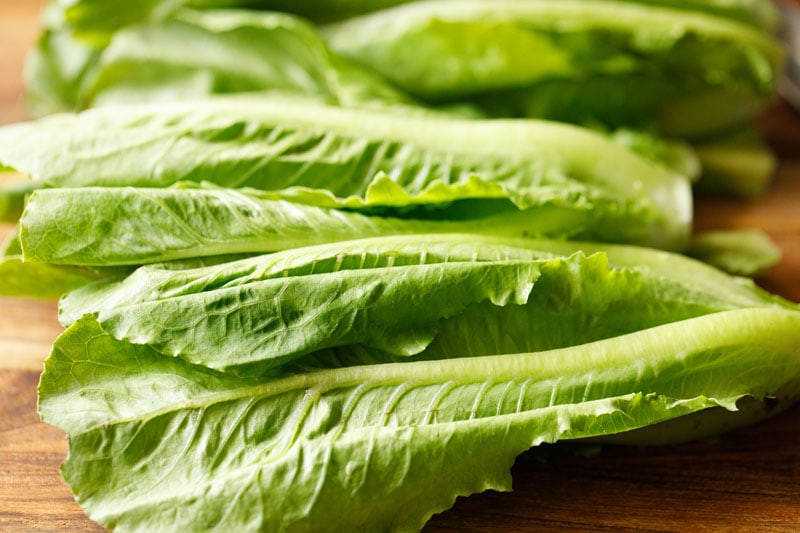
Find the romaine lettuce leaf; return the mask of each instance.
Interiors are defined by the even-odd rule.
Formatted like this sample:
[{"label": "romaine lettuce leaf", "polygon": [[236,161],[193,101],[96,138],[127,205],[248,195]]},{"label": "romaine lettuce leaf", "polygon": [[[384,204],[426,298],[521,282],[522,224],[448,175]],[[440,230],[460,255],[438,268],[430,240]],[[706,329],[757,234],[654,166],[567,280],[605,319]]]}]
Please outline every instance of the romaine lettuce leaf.
[{"label": "romaine lettuce leaf", "polygon": [[209,11],[178,10],[165,20],[154,20],[124,28],[114,34],[107,44],[94,47],[76,39],[62,23],[52,22],[42,35],[26,66],[26,81],[29,106],[35,114],[42,115],[60,111],[74,111],[99,105],[170,100],[178,101],[225,93],[270,92],[301,94],[335,105],[415,105],[411,98],[394,89],[377,76],[330,51],[315,29],[301,19],[284,14],[221,10]]},{"label": "romaine lettuce leaf", "polygon": [[[70,293],[61,301],[60,320],[67,326],[88,312],[96,315],[103,328],[117,338],[155,347],[158,351],[221,371],[256,364],[262,369],[271,369],[321,349],[358,345],[390,355],[431,357],[542,350],[609,337],[677,320],[740,307],[794,307],[742,281],[680,256],[639,248],[607,247],[608,252],[586,257],[581,250],[604,249],[601,245],[494,238],[475,235],[420,236],[367,239],[292,250],[199,269],[179,270],[144,267],[122,281],[99,282]],[[473,339],[472,329],[483,333]]]},{"label": "romaine lettuce leaf", "polygon": [[182,7],[190,7],[207,10],[238,8],[255,9],[293,13],[319,21],[332,21],[402,3],[409,0],[305,0],[301,2],[290,0],[148,0],[121,4],[112,0],[58,0],[64,9],[66,26],[81,40],[96,45],[105,45],[116,32],[128,26],[143,22],[158,22],[167,18]]},{"label": "romaine lettuce leaf", "polygon": [[694,257],[736,275],[757,276],[763,274],[781,261],[781,250],[770,238],[767,234],[759,230],[709,230],[696,234],[693,238],[688,253]]},{"label": "romaine lettuce leaf", "polygon": [[[319,22],[334,21],[406,3],[411,0],[181,0],[150,0],[121,3],[112,0],[58,0],[65,13],[66,24],[80,39],[95,43],[104,43],[118,30],[128,25],[143,21],[159,21],[183,6],[206,9],[237,8],[259,9],[295,13]],[[633,3],[663,5],[673,8],[706,12],[773,29],[777,26],[778,18],[775,8],[767,0],[625,0]],[[494,0],[483,0],[491,4]]]},{"label": "romaine lettuce leaf", "polygon": [[717,192],[730,193],[751,198],[755,198],[766,193],[770,186],[777,167],[776,157],[757,131],[751,128],[739,128],[720,137],[707,140],[694,146],[703,168],[703,178],[696,185],[701,192]]},{"label": "romaine lettuce leaf", "polygon": [[[500,236],[565,238],[668,245],[676,243],[661,239],[661,221],[643,208],[594,191],[562,190],[552,186],[519,191],[531,197],[531,205],[521,210],[508,201],[502,187],[477,181],[470,187],[436,187],[417,196],[405,195],[408,204],[367,216],[351,210],[319,207],[268,197],[282,194],[217,188],[203,189],[90,188],[48,189],[34,193],[20,222],[22,247],[27,260],[52,263],[91,266],[134,265],[225,255],[264,253],[317,244],[379,236],[436,233],[477,233]],[[336,202],[335,197],[304,190],[287,192],[305,201]],[[403,208],[442,197],[440,201],[451,203],[403,214]],[[344,202],[368,209],[380,197],[375,186],[365,202],[356,197]],[[402,202],[404,193],[392,195],[395,186],[387,191],[386,201]]]},{"label": "romaine lettuce leaf", "polygon": [[15,255],[22,255],[21,243],[19,239],[18,230],[16,226],[12,231],[8,233],[0,243],[0,257]]},{"label": "romaine lettuce leaf", "polygon": [[489,489],[511,490],[509,469],[516,455],[539,443],[617,434],[718,406],[734,409],[738,400],[749,397],[763,398],[789,386],[797,390],[800,316],[796,311],[760,308],[722,312],[588,344],[551,351],[400,364],[369,365],[304,374],[260,382],[216,373],[107,337],[89,316],[76,323],[57,341],[46,365],[38,393],[43,419],[70,432],[70,451],[62,473],[88,516],[107,527],[124,530],[174,529],[287,530],[418,530],[433,513],[449,508],[458,496]]},{"label": "romaine lettuce leaf", "polygon": [[127,28],[117,33],[102,53],[96,68],[87,80],[83,98],[85,105],[129,104],[135,102],[194,99],[216,94],[272,91],[311,96],[329,104],[349,106],[358,105],[414,105],[413,101],[375,75],[330,51],[324,41],[310,25],[298,18],[282,14],[241,11],[199,11],[181,10],[166,20]]},{"label": "romaine lettuce leaf", "polygon": [[[0,170],[18,169],[39,180],[26,210],[19,239],[12,239],[0,258],[1,291],[52,298],[66,291],[58,312],[68,329],[55,343],[38,388],[42,419],[70,433],[70,452],[62,474],[88,515],[108,528],[124,530],[415,530],[461,495],[510,487],[509,467],[517,454],[540,443],[574,439],[666,440],[689,438],[724,409],[740,421],[763,416],[758,409],[737,415],[739,406],[800,396],[800,308],[743,280],[681,256],[649,249],[591,243],[510,238],[547,235],[642,242],[674,249],[685,247],[692,213],[687,179],[697,174],[697,159],[688,148],[628,131],[607,134],[537,121],[465,121],[421,108],[377,78],[332,53],[308,24],[279,14],[185,9],[233,6],[305,10],[322,21],[402,0],[152,0],[124,3],[99,0],[60,0],[30,66],[31,102],[39,113],[74,106],[166,99],[164,106],[116,107],[0,129]],[[471,57],[467,68],[449,61],[414,83],[422,94],[495,114],[553,116],[578,122],[635,125],[699,138],[722,126],[745,121],[769,97],[777,54],[759,26],[770,27],[764,1],[700,0],[469,2],[453,0],[411,6],[376,18],[441,9],[443,17],[422,19],[415,51],[400,50],[425,66],[440,46],[502,53]],[[189,97],[267,89],[311,94],[307,100],[265,95],[191,101]],[[126,266],[95,270],[56,265],[131,265],[163,261],[133,271]],[[502,18],[507,12],[535,14],[519,26]],[[479,28],[452,20],[480,13]],[[437,84],[454,79],[463,95]],[[535,64],[522,55],[541,51]],[[752,24],[727,23],[716,14]],[[407,75],[400,60],[390,68]]]},{"label": "romaine lettuce leaf", "polygon": [[86,106],[84,95],[86,79],[92,76],[100,55],[100,51],[74,39],[68,31],[61,29],[45,29],[28,55],[25,66],[25,99],[28,110],[35,116],[42,116],[54,113],[76,111]]},{"label": "romaine lettuce leaf", "polygon": [[621,208],[621,216],[640,221],[638,231],[648,235],[639,242],[676,250],[686,245],[691,216],[691,198],[687,179],[666,167],[647,160],[598,133],[569,125],[536,121],[488,121],[336,108],[299,100],[228,98],[202,102],[98,109],[75,115],[56,115],[33,122],[0,128],[0,162],[47,184],[62,187],[133,185],[163,187],[181,180],[208,181],[227,187],[252,187],[273,191],[289,188],[312,189],[313,204],[332,193],[335,205],[400,206],[449,202],[463,198],[505,198],[522,210],[560,196],[566,209],[596,198],[612,199]]},{"label": "romaine lettuce leaf", "polygon": [[[381,109],[399,107],[409,114],[431,113],[372,74],[330,51],[311,26],[289,15],[248,11],[211,10],[207,11],[176,10],[171,5],[168,18],[160,15],[116,32],[104,51],[74,40],[60,19],[51,21],[28,65],[29,103],[36,115],[91,106],[148,101],[176,101],[224,93],[278,92],[302,94],[330,104],[368,106]],[[663,133],[705,138],[711,131],[730,126],[740,127],[764,106],[765,91],[753,91],[752,84],[738,81],[750,79],[736,69],[745,68],[742,58],[758,55],[743,36],[740,44],[707,50],[717,71],[712,78],[727,82],[710,87],[705,76],[691,75],[684,79],[672,75],[665,84],[664,71],[681,70],[676,66],[612,68],[610,72],[594,72],[589,78],[574,75],[540,80],[536,83],[498,87],[471,96],[471,103],[446,106],[438,111],[480,116],[477,105],[488,115],[537,117],[584,124],[598,121],[607,125],[651,128],[653,119]],[[715,147],[704,147],[708,183],[717,184],[716,188],[747,194],[761,190],[770,173],[769,154],[762,149],[742,165],[723,165]],[[769,69],[752,58],[750,70],[759,70],[764,86],[771,86]],[[672,50],[667,57],[677,64],[684,53],[692,62],[698,54],[693,50]],[[591,56],[599,48],[579,42]],[[503,80],[503,76],[491,76],[491,80]],[[256,40],[260,47],[248,46]]]},{"label": "romaine lettuce leaf", "polygon": [[67,292],[101,279],[107,275],[94,270],[67,266],[61,266],[35,262],[24,262],[22,255],[9,254],[0,256],[0,297],[24,298],[38,300],[57,300]]},{"label": "romaine lettuce leaf", "polygon": [[42,33],[28,53],[24,71],[25,93],[25,103],[28,111],[36,117],[59,112],[75,111],[80,108],[81,95],[86,78],[90,76],[97,62],[102,47],[94,46],[75,39],[70,29],[66,26],[64,10],[65,6],[55,0],[45,4],[41,17]]},{"label": "romaine lettuce leaf", "polygon": [[[764,95],[756,96],[733,88],[715,89],[692,87],[675,78],[671,83],[649,79],[636,71],[629,75],[595,76],[585,80],[563,79],[549,79],[530,87],[505,89],[474,96],[471,101],[486,112],[487,116],[535,117],[547,120],[557,120],[578,124],[599,122],[607,127],[638,128],[658,132],[662,135],[683,137],[699,145],[733,128],[739,129],[748,124],[763,109],[770,98]],[[601,106],[598,94],[603,94]]]},{"label": "romaine lettuce leaf", "polygon": [[69,266],[62,266],[38,262],[24,261],[22,254],[22,249],[16,227],[0,244],[0,297],[25,298],[37,300],[57,300],[66,293],[74,289],[115,274],[119,275],[121,271],[101,271],[93,269]]},{"label": "romaine lettuce leaf", "polygon": [[[345,21],[325,30],[333,49],[377,71],[409,93],[432,103],[472,99],[494,101],[493,112],[525,112],[527,116],[564,119],[583,123],[596,120],[611,126],[650,127],[669,135],[700,137],[728,126],[734,118],[748,118],[771,98],[781,58],[780,46],[769,34],[754,27],[708,14],[626,2],[544,0],[479,2],[423,1]],[[549,98],[542,96],[540,84],[554,86]],[[628,104],[619,115],[616,101]],[[712,105],[712,113],[703,112],[704,105]]]},{"label": "romaine lettuce leaf", "polygon": [[13,223],[17,222],[23,211],[26,198],[30,193],[39,188],[38,184],[27,181],[0,181],[0,222],[9,222]]}]

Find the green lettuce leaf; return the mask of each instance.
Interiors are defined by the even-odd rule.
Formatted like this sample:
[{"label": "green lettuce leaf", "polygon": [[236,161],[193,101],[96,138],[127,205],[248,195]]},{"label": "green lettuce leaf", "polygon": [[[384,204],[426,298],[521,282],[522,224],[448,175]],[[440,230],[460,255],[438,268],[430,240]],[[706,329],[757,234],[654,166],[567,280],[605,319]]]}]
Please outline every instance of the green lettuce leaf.
[{"label": "green lettuce leaf", "polygon": [[[261,9],[294,13],[319,22],[334,21],[406,3],[411,0],[305,0],[301,2],[294,0],[149,0],[121,3],[111,0],[58,0],[65,12],[66,23],[71,30],[83,40],[95,43],[106,43],[115,32],[124,27],[142,21],[159,21],[183,6],[207,9],[235,8]],[[763,0],[628,0],[634,3],[643,4],[664,5],[672,8],[694,10],[716,14],[767,28],[776,28],[779,17],[770,2]],[[490,3],[495,0],[484,0]]]},{"label": "green lettuce leaf", "polygon": [[0,222],[8,222],[15,223],[20,217],[24,209],[26,198],[30,193],[39,188],[39,184],[25,181],[4,181],[0,183]]},{"label": "green lettuce leaf", "polygon": [[[29,61],[27,80],[30,106],[37,115],[103,104],[194,98],[211,94],[260,91],[287,91],[316,96],[328,103],[386,105],[411,104],[410,99],[387,85],[384,81],[331,52],[312,28],[291,16],[247,10],[230,10],[226,8],[241,7],[289,11],[325,19],[324,13],[338,13],[337,18],[402,3],[396,0],[382,0],[354,5],[349,2],[251,2],[216,0],[196,2],[143,2],[122,6],[95,0],[73,2],[60,6],[50,6],[47,28]],[[673,8],[704,11],[738,19],[765,21],[769,2],[732,2],[716,0],[687,0],[679,3],[656,0],[647,3],[666,4]],[[108,34],[85,43],[86,33],[77,11],[107,25]],[[529,115],[533,116],[534,102],[554,102],[538,89],[535,94],[513,97],[513,102],[528,100]],[[569,104],[549,114],[557,118],[571,108]],[[200,11],[179,9],[181,5],[215,9]],[[501,107],[510,103],[508,98],[494,99]],[[626,114],[626,109],[607,106],[615,112]],[[488,109],[496,108],[491,99],[483,104]],[[509,109],[493,109],[495,113],[514,113]]]},{"label": "green lettuce leaf", "polygon": [[[700,144],[733,128],[738,129],[750,123],[755,116],[763,110],[770,99],[767,95],[757,96],[735,89],[713,89],[690,87],[678,79],[666,84],[663,80],[653,80],[635,71],[629,75],[609,76],[599,75],[586,79],[547,79],[531,87],[506,89],[475,96],[473,100],[490,116],[533,117],[579,124],[600,122],[608,127],[637,128],[656,131],[663,135],[685,138]],[[599,102],[598,94],[603,94],[602,106]]]},{"label": "green lettuce leaf", "polygon": [[76,111],[84,107],[84,87],[87,78],[91,77],[100,55],[100,50],[88,46],[74,39],[67,30],[46,29],[38,39],[36,45],[30,51],[27,58],[24,72],[26,105],[30,113],[37,117],[55,113]]},{"label": "green lettuce leaf", "polygon": [[0,298],[24,298],[38,300],[57,300],[67,292],[103,278],[103,274],[93,270],[84,268],[52,265],[39,262],[27,262],[23,260],[21,245],[16,227],[0,243]]},{"label": "green lettuce leaf", "polygon": [[409,93],[432,103],[474,99],[493,113],[565,120],[582,123],[597,121],[613,127],[653,128],[668,135],[698,137],[718,131],[741,119],[750,119],[772,96],[777,71],[781,63],[781,49],[770,34],[746,24],[703,13],[626,2],[545,0],[476,2],[450,0],[414,3],[349,20],[325,30],[333,49],[377,71]]},{"label": "green lettuce leaf", "polygon": [[609,137],[616,143],[626,147],[641,156],[655,163],[660,164],[695,182],[701,177],[702,169],[700,160],[694,148],[683,142],[672,140],[667,141],[664,139],[642,131],[622,128],[609,133]]},{"label": "green lettuce leaf", "polygon": [[82,93],[86,78],[90,76],[97,62],[101,48],[77,40],[66,26],[64,8],[59,2],[51,1],[45,7],[42,13],[42,32],[34,45],[28,52],[24,70],[25,92],[25,101],[28,111],[36,117],[59,112],[75,111],[81,108]]},{"label": "green lettuce leaf", "polygon": [[770,238],[767,234],[759,230],[710,230],[698,234],[694,236],[688,253],[694,257],[736,275],[757,276],[765,273],[772,267],[779,263],[781,256],[781,250]]},{"label": "green lettuce leaf", "polygon": [[9,254],[0,257],[0,297],[9,297],[42,300],[57,300],[68,292],[103,278],[105,274],[92,270],[74,267],[60,266],[34,262],[26,262],[21,255]]},{"label": "green lettuce leaf", "polygon": [[374,75],[330,51],[324,41],[310,25],[295,17],[274,13],[258,13],[243,11],[216,11],[202,12],[183,10],[164,21],[129,27],[117,33],[102,53],[97,67],[88,81],[83,100],[91,106],[149,101],[195,99],[215,94],[272,91],[308,95],[333,105],[414,105],[411,100]]},{"label": "green lettuce leaf", "polygon": [[92,519],[109,528],[125,530],[323,530],[418,530],[433,513],[449,508],[458,496],[489,489],[511,490],[509,469],[516,455],[540,443],[617,434],[718,406],[734,409],[741,398],[764,398],[790,385],[797,390],[800,316],[796,311],[760,308],[722,312],[588,344],[545,352],[399,364],[370,365],[303,374],[261,382],[218,374],[107,337],[89,317],[75,324],[56,342],[39,386],[39,406],[44,420],[69,431],[70,452],[62,472],[80,504]]},{"label": "green lettuce leaf", "polygon": [[[122,281],[99,282],[70,293],[61,301],[60,320],[67,326],[88,312],[96,315],[103,328],[117,338],[152,346],[161,352],[221,371],[256,363],[260,369],[271,369],[321,349],[358,345],[390,355],[432,357],[550,349],[617,335],[677,320],[740,307],[792,306],[711,268],[680,256],[638,248],[608,247],[606,253],[586,257],[582,251],[604,249],[602,245],[567,242],[549,242],[464,235],[388,237],[296,249],[199,269],[179,270],[144,267]],[[484,343],[470,334],[470,330],[482,330]]]},{"label": "green lettuce leaf", "polygon": [[464,198],[505,198],[521,209],[542,204],[558,196],[567,208],[601,198],[617,203],[621,216],[640,221],[638,230],[649,235],[640,241],[659,247],[679,249],[686,245],[691,217],[691,198],[686,178],[638,155],[598,133],[569,125],[536,121],[473,120],[338,108],[299,100],[228,98],[202,102],[98,109],[75,115],[56,115],[33,122],[0,128],[0,162],[47,184],[62,187],[135,185],[141,187],[162,187],[182,180],[209,181],[224,187],[251,187],[274,191],[289,188],[315,189],[313,204],[328,194],[335,196],[334,205],[402,206],[448,202]]},{"label": "green lettuce leaf", "polygon": [[[317,244],[388,235],[475,233],[498,236],[566,238],[634,243],[669,244],[658,239],[656,225],[648,225],[650,217],[636,206],[626,205],[613,198],[548,187],[528,191],[539,203],[522,210],[507,201],[501,188],[476,181],[473,187],[453,188],[439,187],[412,197],[405,195],[410,204],[444,196],[441,201],[458,200],[435,210],[413,211],[405,216],[401,210],[382,210],[381,216],[265,198],[269,193],[216,188],[204,189],[89,188],[47,189],[34,194],[20,223],[22,247],[27,260],[52,263],[91,266],[135,265],[225,255],[264,253]],[[335,202],[335,197],[304,190],[294,191],[304,201]],[[366,203],[354,198],[350,203],[366,208],[380,197],[378,188],[372,187]],[[392,196],[393,186],[387,190],[385,198],[393,203],[403,200],[403,191]],[[466,201],[473,194],[486,196]]]},{"label": "green lettuce leaf", "polygon": [[722,16],[769,30],[774,30],[780,25],[780,18],[779,13],[774,4],[768,0],[629,0],[634,3],[655,5],[667,7],[673,9],[689,10]]},{"label": "green lettuce leaf", "polygon": [[140,22],[158,22],[165,19],[183,7],[191,7],[209,10],[236,8],[258,9],[293,13],[319,21],[331,21],[403,3],[409,0],[315,0],[299,2],[291,0],[147,0],[136,2],[128,2],[121,4],[112,0],[58,0],[64,9],[66,26],[81,40],[98,45],[104,45],[121,29]]},{"label": "green lettuce leaf", "polygon": [[27,102],[35,115],[42,115],[62,111],[76,111],[91,106],[140,102],[183,100],[225,93],[270,92],[302,94],[335,105],[414,106],[412,100],[391,87],[381,79],[331,51],[313,28],[301,19],[284,14],[221,10],[205,12],[179,10],[164,20],[155,20],[121,29],[105,45],[94,47],[76,39],[63,22],[53,21],[40,38],[26,65]]},{"label": "green lettuce leaf", "polygon": [[22,250],[17,227],[15,227],[0,243],[0,257],[15,255],[22,255]]},{"label": "green lettuce leaf", "polygon": [[768,191],[777,167],[777,159],[759,133],[751,127],[747,128],[739,128],[722,136],[695,145],[695,151],[701,162],[703,169],[703,177],[697,184],[697,189],[702,192],[727,193],[756,199]]}]

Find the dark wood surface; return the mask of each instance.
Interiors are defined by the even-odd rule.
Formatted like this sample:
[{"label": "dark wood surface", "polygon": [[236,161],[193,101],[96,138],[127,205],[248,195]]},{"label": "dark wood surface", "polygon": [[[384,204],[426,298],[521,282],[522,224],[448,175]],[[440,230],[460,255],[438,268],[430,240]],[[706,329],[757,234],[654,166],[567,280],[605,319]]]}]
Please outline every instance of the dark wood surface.
[{"label": "dark wood surface", "polygon": [[[608,447],[589,459],[560,448],[547,448],[547,462],[529,453],[520,457],[513,470],[515,492],[502,494],[490,492],[459,499],[454,508],[431,519],[429,531],[800,531],[800,408],[794,408],[771,420],[721,436],[717,441],[645,449]],[[102,530],[86,518],[59,477],[59,467],[68,449],[63,432],[39,422],[35,407],[37,377],[52,340],[60,333],[54,304],[0,298],[0,531],[97,531]],[[722,198],[698,199],[696,210],[698,228],[760,227],[768,232],[783,249],[784,259],[760,284],[796,302],[800,297],[800,117],[781,103],[763,117],[760,125],[782,157],[774,186],[768,196],[756,203]],[[21,74],[24,54],[34,39],[41,0],[0,0],[0,124],[24,119]],[[12,228],[0,224],[0,239]]]}]

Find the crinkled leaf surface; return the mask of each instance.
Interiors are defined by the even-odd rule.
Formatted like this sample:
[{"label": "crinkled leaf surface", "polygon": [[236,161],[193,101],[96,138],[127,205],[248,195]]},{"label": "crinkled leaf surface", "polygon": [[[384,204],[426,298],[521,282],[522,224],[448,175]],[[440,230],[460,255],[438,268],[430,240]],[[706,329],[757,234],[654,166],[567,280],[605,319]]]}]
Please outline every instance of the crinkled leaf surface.
[{"label": "crinkled leaf surface", "polygon": [[646,236],[641,242],[665,248],[681,248],[686,242],[691,215],[691,198],[686,178],[640,156],[600,134],[568,125],[536,121],[479,121],[326,107],[309,101],[226,98],[202,103],[91,110],[78,115],[60,115],[0,129],[0,162],[55,186],[122,185],[161,187],[183,180],[208,181],[226,187],[251,187],[274,191],[290,188],[301,201],[319,201],[331,193],[338,204],[391,205],[453,201],[462,198],[505,198],[522,209],[555,199],[567,206],[589,204],[596,198],[617,202],[621,216],[629,214]]},{"label": "crinkled leaf surface", "polygon": [[[488,248],[484,251],[474,245],[425,247],[394,240],[385,245],[381,241],[355,245],[340,243],[322,248],[295,249],[254,260],[190,271],[143,269],[123,283],[151,285],[150,273],[160,276],[199,276],[200,280],[174,284],[169,298],[154,286],[143,299],[135,298],[122,284],[97,285],[83,292],[75,292],[63,301],[61,318],[68,324],[85,313],[100,313],[100,321],[117,336],[141,344],[151,344],[168,353],[216,369],[263,361],[272,367],[320,348],[360,343],[402,356],[420,352],[434,338],[436,321],[459,313],[469,304],[486,301],[497,305],[524,304],[539,273],[539,265],[529,259],[537,253],[521,249],[516,258],[502,255],[502,250]],[[202,286],[211,276],[213,286]]]},{"label": "crinkled leaf surface", "polygon": [[609,186],[624,196],[629,188],[645,189],[663,182],[669,190],[677,178],[602,135],[583,128],[540,121],[467,120],[428,115],[403,116],[395,113],[328,107],[311,100],[296,98],[255,98],[242,96],[210,99],[197,102],[110,107],[73,114],[65,114],[0,128],[0,160],[5,168],[13,168],[33,178],[55,186],[117,185],[164,186],[181,181],[206,181],[225,186],[276,190],[294,186],[328,189],[338,196],[363,195],[380,170],[409,193],[416,193],[439,181],[451,185],[476,177],[493,182],[567,185],[573,181]]},{"label": "crinkled leaf surface", "polygon": [[260,369],[278,366],[317,350],[340,346],[361,345],[393,355],[431,357],[549,349],[612,336],[689,317],[735,308],[790,305],[711,268],[679,256],[632,248],[609,249],[611,268],[603,254],[587,258],[581,251],[593,247],[579,243],[554,243],[465,235],[427,235],[370,239],[297,249],[198,269],[180,270],[143,267],[122,282],[103,282],[75,291],[62,300],[60,318],[66,326],[88,312],[96,315],[105,330],[116,337],[219,370],[259,363]]},{"label": "crinkled leaf surface", "polygon": [[[384,178],[371,188],[366,202],[356,197],[340,200],[322,191],[298,189],[273,193],[215,188],[198,189],[92,188],[51,189],[38,192],[32,198],[20,224],[23,247],[26,259],[57,264],[88,265],[135,265],[180,259],[244,253],[263,253],[317,244],[377,236],[430,233],[480,233],[498,236],[580,238],[591,240],[652,244],[654,237],[637,208],[621,204],[615,197],[591,196],[551,187],[543,187],[527,190],[540,204],[521,210],[507,201],[501,188],[475,181],[462,187],[434,187],[414,197]],[[368,216],[351,210],[307,205],[295,201],[351,205],[370,213],[368,202],[382,199],[397,203],[408,201],[412,210],[416,202],[454,198],[455,202],[434,204],[435,208],[405,212],[401,209],[386,209]],[[273,198],[290,197],[295,203]]]},{"label": "crinkled leaf surface", "polygon": [[732,409],[742,396],[763,397],[800,378],[798,361],[800,317],[795,310],[749,309],[714,314],[585,345],[546,352],[426,362],[371,365],[304,374],[260,383],[218,374],[110,338],[88,317],[73,325],[56,343],[40,383],[40,409],[45,420],[70,431],[70,452],[62,474],[89,516],[107,527],[123,530],[181,529],[352,530],[417,530],[434,513],[451,506],[457,496],[489,489],[510,490],[509,469],[516,454],[543,442],[619,433],[718,405]]}]

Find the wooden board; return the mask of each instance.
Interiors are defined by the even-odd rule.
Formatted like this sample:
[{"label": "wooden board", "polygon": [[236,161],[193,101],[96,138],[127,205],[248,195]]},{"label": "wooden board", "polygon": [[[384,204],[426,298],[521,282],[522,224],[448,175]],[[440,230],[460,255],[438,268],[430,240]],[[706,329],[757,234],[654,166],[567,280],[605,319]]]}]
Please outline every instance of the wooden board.
[{"label": "wooden board", "polygon": [[[607,448],[593,458],[576,457],[556,447],[545,464],[530,454],[522,455],[513,469],[515,492],[509,494],[487,493],[460,499],[454,508],[433,518],[427,529],[433,531],[799,531],[800,523],[800,409],[795,408],[770,421],[722,436],[718,441],[652,449]],[[80,511],[58,473],[67,448],[63,432],[40,423],[35,409],[37,377],[52,340],[59,332],[55,304],[0,299],[0,531],[101,531]],[[784,105],[777,105],[760,123],[782,158],[773,192],[758,203],[708,197],[696,203],[699,228],[761,227],[773,236],[786,254],[780,265],[759,283],[795,301],[800,301],[800,117]],[[0,0],[0,124],[24,119],[21,96],[22,57],[35,36],[40,0]],[[0,236],[11,230],[0,225]]]}]

